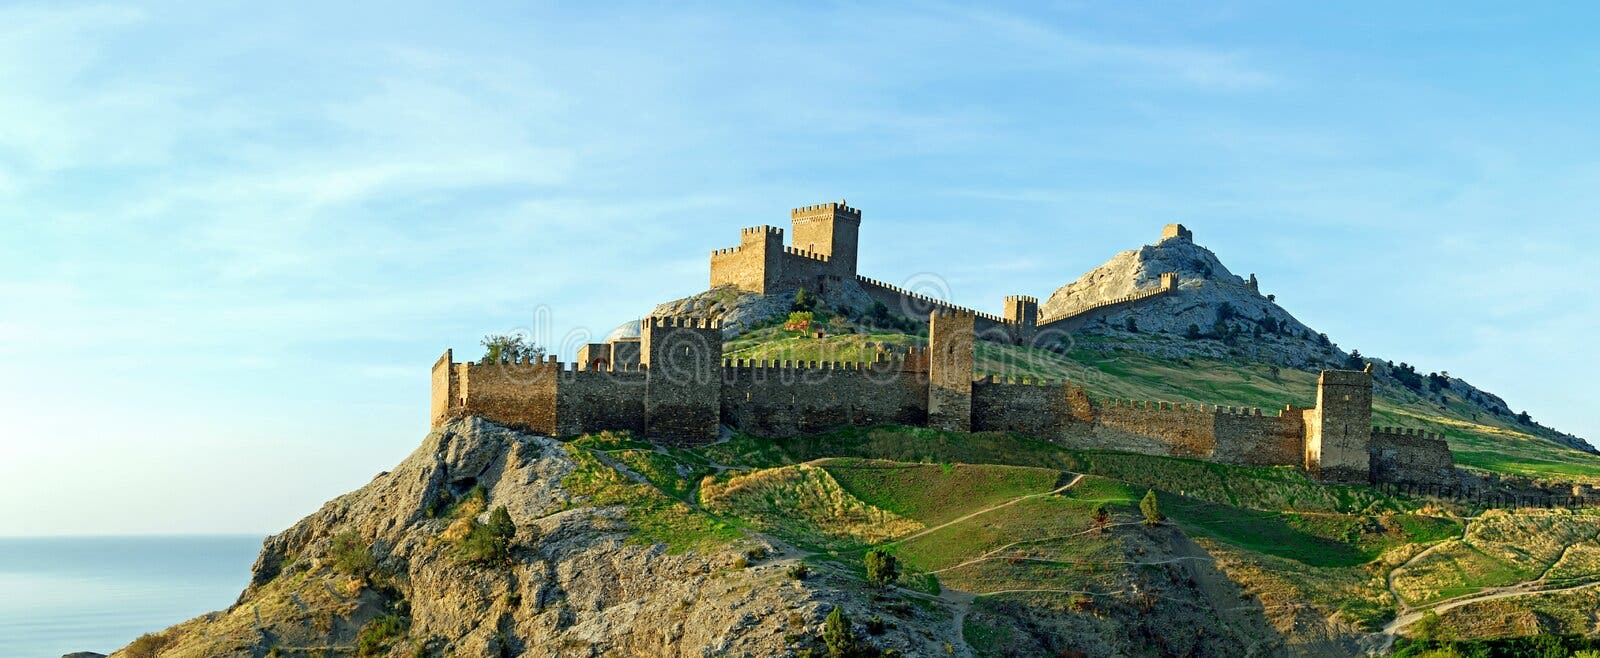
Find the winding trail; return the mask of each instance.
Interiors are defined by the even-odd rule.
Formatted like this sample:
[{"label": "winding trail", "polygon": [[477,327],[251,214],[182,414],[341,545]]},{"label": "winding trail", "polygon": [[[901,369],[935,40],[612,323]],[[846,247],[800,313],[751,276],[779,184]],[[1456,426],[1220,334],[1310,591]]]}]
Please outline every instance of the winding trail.
[{"label": "winding trail", "polygon": [[1024,495],[990,507],[979,510],[958,518],[923,530],[908,536],[895,540],[898,543],[910,541],[950,526],[964,522],[978,516],[1000,509],[1014,505],[1024,500],[1058,494],[1074,486],[1082,479],[1083,475],[1075,473],[1069,483],[1050,491]]}]

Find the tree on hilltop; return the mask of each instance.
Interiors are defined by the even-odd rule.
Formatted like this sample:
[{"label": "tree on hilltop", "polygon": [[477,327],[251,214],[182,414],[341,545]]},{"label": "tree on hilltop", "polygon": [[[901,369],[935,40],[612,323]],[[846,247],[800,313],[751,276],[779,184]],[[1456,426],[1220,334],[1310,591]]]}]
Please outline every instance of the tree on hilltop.
[{"label": "tree on hilltop", "polygon": [[1141,500],[1140,507],[1144,517],[1144,524],[1148,526],[1153,526],[1159,524],[1166,519],[1160,510],[1157,497],[1152,488]]},{"label": "tree on hilltop", "polygon": [[542,359],[546,353],[545,348],[533,343],[520,334],[488,334],[482,339],[481,344],[485,349],[482,359],[483,363],[498,363],[504,361],[534,361]]}]

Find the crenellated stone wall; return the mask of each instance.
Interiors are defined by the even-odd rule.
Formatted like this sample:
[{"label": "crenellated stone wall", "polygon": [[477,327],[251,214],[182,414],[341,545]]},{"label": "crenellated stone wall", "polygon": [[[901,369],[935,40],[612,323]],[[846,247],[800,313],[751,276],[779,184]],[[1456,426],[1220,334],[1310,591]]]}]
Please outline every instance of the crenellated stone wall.
[{"label": "crenellated stone wall", "polygon": [[[722,425],[759,436],[782,437],[884,423],[920,425],[949,430],[1017,432],[1068,446],[1188,457],[1238,465],[1303,467],[1318,479],[1352,483],[1383,482],[1450,488],[1457,471],[1443,437],[1370,426],[1371,372],[1324,371],[1319,379],[1316,408],[1287,405],[1272,415],[1257,409],[1159,401],[1095,400],[1073,383],[973,377],[977,315],[962,310],[940,309],[931,313],[929,347],[878,353],[871,363],[722,360],[721,328],[713,322],[683,318],[646,318],[640,340],[585,346],[586,363],[563,366],[552,358],[539,361],[455,364],[449,350],[433,365],[430,415],[435,425],[458,415],[477,415],[508,425],[561,437],[603,430],[629,430],[669,444],[688,445],[715,442]],[[622,350],[635,350],[639,364],[605,363],[597,354],[628,361]]]}]

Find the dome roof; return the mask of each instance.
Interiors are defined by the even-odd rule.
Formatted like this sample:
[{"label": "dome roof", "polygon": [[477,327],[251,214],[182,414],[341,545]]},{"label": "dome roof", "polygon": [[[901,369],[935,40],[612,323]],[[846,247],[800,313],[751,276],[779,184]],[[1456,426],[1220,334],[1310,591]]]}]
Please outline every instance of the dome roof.
[{"label": "dome roof", "polygon": [[622,323],[614,329],[604,338],[604,342],[610,342],[621,339],[636,338],[640,338],[642,333],[641,324],[640,320],[636,319]]}]

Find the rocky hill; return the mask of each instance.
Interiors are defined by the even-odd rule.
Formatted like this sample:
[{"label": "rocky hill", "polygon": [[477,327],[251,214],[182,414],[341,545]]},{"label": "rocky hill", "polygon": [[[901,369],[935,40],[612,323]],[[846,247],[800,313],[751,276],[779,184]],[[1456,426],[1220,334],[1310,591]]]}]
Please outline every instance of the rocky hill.
[{"label": "rocky hill", "polygon": [[[248,586],[233,606],[139,638],[116,657],[166,656],[956,656],[1343,656],[1386,647],[1436,610],[1435,626],[1461,637],[1590,632],[1597,595],[1600,515],[1572,510],[1477,510],[1354,487],[1320,485],[1292,469],[1234,467],[1173,458],[1077,450],[1012,435],[950,433],[890,426],[779,440],[733,435],[719,443],[690,450],[655,446],[625,435],[597,434],[560,442],[466,418],[435,430],[404,462],[265,541]],[[896,556],[898,576],[888,585],[869,584],[863,558],[871,549]],[[1145,499],[1157,500],[1161,523],[1146,524]]]}]

